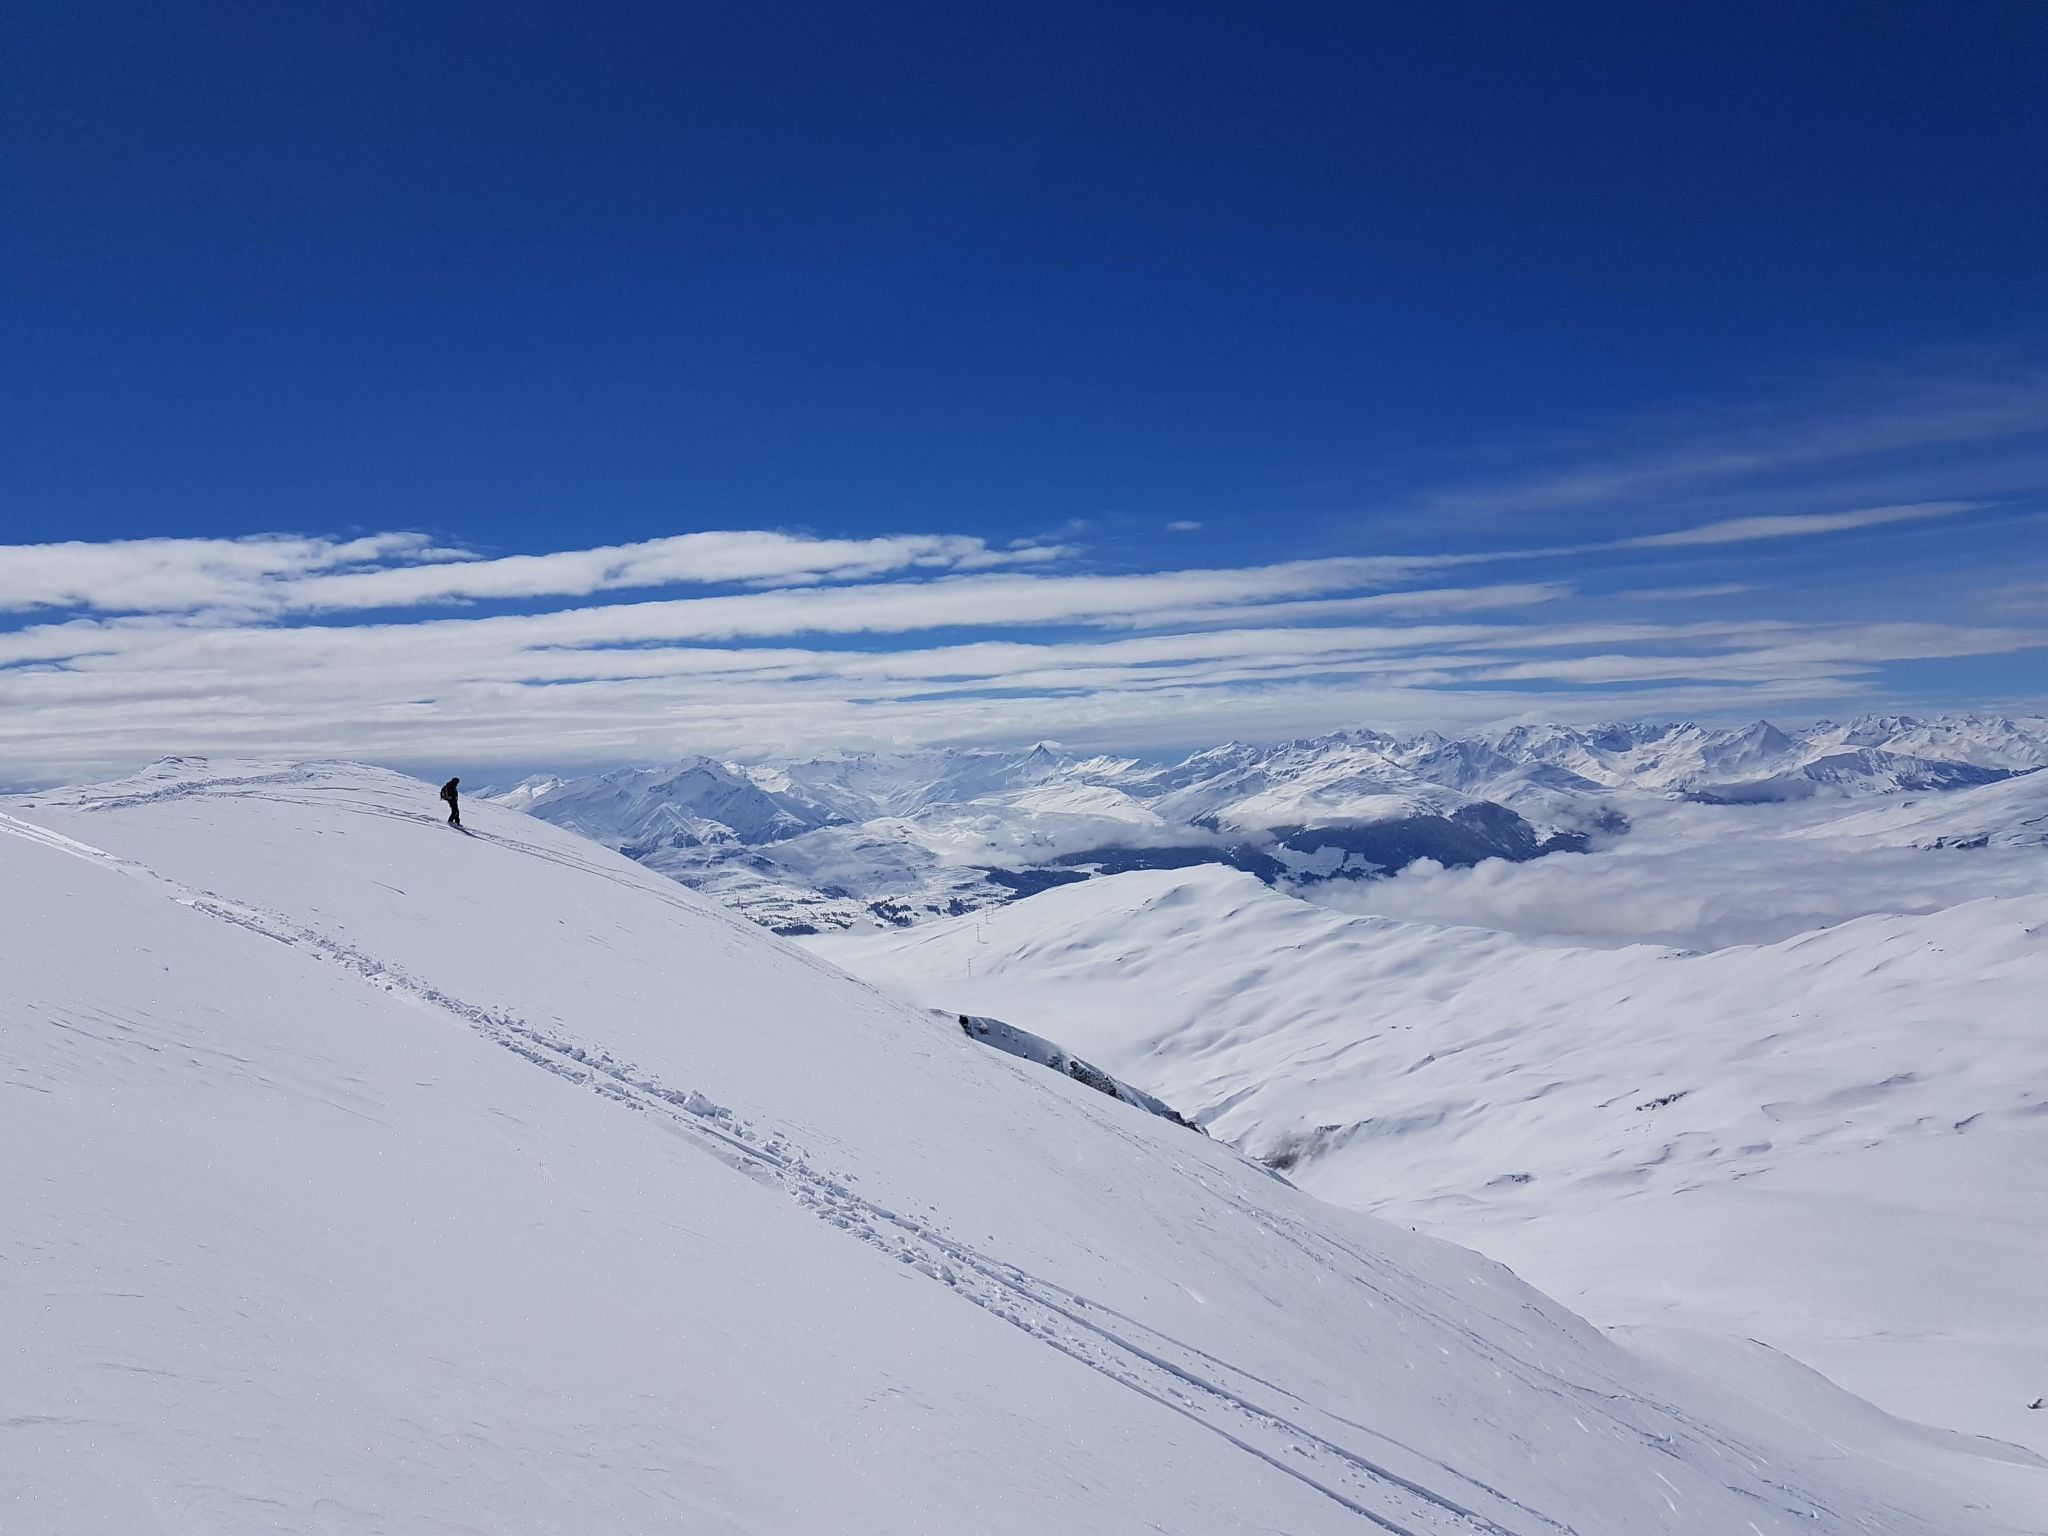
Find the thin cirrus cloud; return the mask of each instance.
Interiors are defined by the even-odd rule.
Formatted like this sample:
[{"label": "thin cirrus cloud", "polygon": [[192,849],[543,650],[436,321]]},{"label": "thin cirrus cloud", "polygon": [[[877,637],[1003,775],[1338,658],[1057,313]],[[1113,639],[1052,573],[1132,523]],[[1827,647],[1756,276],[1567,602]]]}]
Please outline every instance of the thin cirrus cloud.
[{"label": "thin cirrus cloud", "polygon": [[1615,593],[1616,598],[1634,602],[1700,601],[1711,599],[1738,596],[1757,590],[1754,584],[1741,582],[1722,582],[1675,586],[1638,588]]},{"label": "thin cirrus cloud", "polygon": [[585,595],[606,591],[684,584],[783,584],[846,581],[905,571],[960,571],[1049,563],[1072,553],[1060,545],[1023,544],[997,549],[968,536],[928,535],[859,539],[816,539],[764,531],[720,531],[679,535],[630,545],[538,555],[515,555],[471,563],[419,564],[389,569],[316,575],[285,588],[282,605],[293,611],[367,609],[482,600]]},{"label": "thin cirrus cloud", "polygon": [[[1761,500],[1782,511],[1801,499],[1836,506],[1861,500],[1935,500],[1919,488],[1939,483],[1945,495],[1994,496],[2039,487],[2048,465],[2048,370],[2035,358],[1983,354],[1903,377],[1871,377],[1810,384],[1775,400],[1648,419],[1556,444],[1528,444],[1514,454],[1523,471],[1491,482],[1439,490],[1424,504],[1439,516],[1663,511]],[[1868,496],[1874,486],[1891,487],[1891,495]],[[1547,458],[1557,461],[1551,468],[1527,467]]]},{"label": "thin cirrus cloud", "polygon": [[[1724,579],[1729,552],[1970,514],[1952,501],[1722,519],[1606,542],[1126,572],[1092,570],[1067,546],[928,534],[840,540],[747,529],[493,559],[409,532],[334,539],[152,540],[0,548],[0,709],[0,782],[29,783],[127,767],[163,752],[363,756],[408,764],[453,759],[476,769],[573,766],[710,751],[739,756],[822,748],[1052,736],[1079,744],[1162,749],[1235,735],[1298,734],[1355,723],[1454,725],[1536,714],[1571,716],[1838,707],[1881,698],[1893,664],[2013,653],[2048,642],[2039,627],[1956,623],[1714,616],[1711,598],[1743,592],[1754,610],[1769,587]],[[1587,581],[1629,576],[1634,562],[1664,582],[1620,590],[1638,604],[1688,598],[1683,622],[1639,606],[1625,623],[1585,595]]]},{"label": "thin cirrus cloud", "polygon": [[[489,558],[412,533],[385,533],[348,539],[269,536],[241,539],[154,539],[0,547],[0,614],[58,608],[104,614],[168,614],[216,610],[259,615],[385,610],[605,593],[670,586],[732,585],[793,591],[884,576],[954,574],[1048,565],[1073,558],[1070,546],[1022,541],[1000,549],[969,535],[910,535],[851,540],[746,530],[693,533],[633,544]],[[1549,560],[1618,551],[1736,544],[1804,537],[1959,515],[1974,508],[1969,502],[1949,501],[1725,520],[1648,535],[1572,545],[1402,556],[1349,556],[1237,568],[1153,573],[1136,577],[1066,577],[1055,583],[1012,584],[1007,590],[1026,610],[1008,616],[1025,623],[1088,616],[1088,609],[1062,610],[1076,595],[1095,590],[1109,607],[1172,609],[1177,593],[1196,603],[1270,601],[1350,589],[1392,586],[1430,572],[1511,561]],[[857,608],[876,591],[847,588],[809,603],[819,610]],[[885,628],[896,621],[884,606],[872,626],[824,619],[828,628]],[[1413,595],[1417,604],[1456,600],[1440,592]],[[1035,601],[1039,593],[1059,593],[1050,604]],[[962,622],[957,610],[937,622]]]},{"label": "thin cirrus cloud", "polygon": [[903,571],[972,570],[1053,562],[1071,553],[1057,545],[1027,544],[995,549],[979,538],[946,534],[834,540],[748,530],[692,533],[632,544],[488,559],[462,549],[439,546],[420,533],[390,533],[350,539],[263,536],[243,539],[154,539],[0,547],[0,613],[62,607],[106,613],[164,613],[222,609],[266,613],[362,610],[546,597],[588,596],[600,592],[671,585],[786,584],[850,580]]},{"label": "thin cirrus cloud", "polygon": [[1832,513],[1767,515],[1738,518],[1618,541],[1616,547],[1648,549],[1733,544],[1818,535],[1956,516],[1977,509],[1977,504],[1964,501],[1943,501],[1873,507]]}]

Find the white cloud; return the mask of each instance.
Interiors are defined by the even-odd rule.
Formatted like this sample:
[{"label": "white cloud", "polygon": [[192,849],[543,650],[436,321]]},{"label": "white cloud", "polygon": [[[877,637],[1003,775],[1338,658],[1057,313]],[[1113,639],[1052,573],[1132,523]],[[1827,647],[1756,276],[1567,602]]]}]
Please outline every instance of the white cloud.
[{"label": "white cloud", "polygon": [[[0,614],[52,609],[104,614],[222,613],[251,618],[575,597],[668,587],[734,585],[762,589],[763,603],[748,595],[695,600],[700,638],[779,633],[806,627],[844,633],[994,622],[983,611],[1016,623],[1091,622],[1115,614],[1185,614],[1204,608],[1326,598],[1321,614],[1303,606],[1295,621],[1373,610],[1450,611],[1551,601],[1570,590],[1556,581],[1327,598],[1326,594],[1392,587],[1430,573],[1507,562],[1564,559],[1631,550],[1713,546],[1814,535],[1960,514],[1970,503],[1932,502],[1825,513],[1747,517],[1601,543],[1435,554],[1332,557],[1253,567],[1043,579],[1005,574],[1073,559],[1070,546],[1020,541],[999,549],[968,535],[904,535],[859,539],[824,539],[763,530],[707,531],[623,545],[487,558],[410,533],[385,533],[345,540],[277,535],[235,539],[162,539],[0,546]],[[960,584],[979,573],[985,586]]]},{"label": "white cloud", "polygon": [[423,534],[391,533],[350,540],[270,536],[242,539],[158,539],[0,547],[0,613],[53,608],[109,613],[176,613],[220,609],[259,614],[398,608],[489,600],[585,596],[606,591],[676,585],[789,584],[852,580],[913,571],[969,571],[1052,562],[1072,553],[1060,546],[1025,543],[998,550],[976,537],[915,535],[852,540],[811,538],[770,531],[710,531],[617,546],[485,559],[463,550],[437,547]]},{"label": "white cloud", "polygon": [[1513,864],[1494,859],[1460,871],[1425,862],[1384,881],[1332,884],[1302,893],[1332,907],[1413,921],[1489,927],[1541,942],[1581,945],[1668,944],[1697,949],[1770,942],[1868,914],[1929,912],[1990,894],[2022,894],[2042,889],[2041,861],[2034,851],[1984,849],[1967,860],[1930,859],[1914,849],[1880,847],[1850,838],[1802,835],[1843,812],[1825,801],[1786,806],[1709,807],[1644,798],[1631,807],[1635,825],[1629,836],[1588,856]]},{"label": "white cloud", "polygon": [[0,546],[0,612],[22,612],[42,608],[71,608],[110,612],[171,612],[248,603],[269,586],[341,567],[404,559],[461,560],[459,552],[437,549],[424,534],[389,533],[349,540],[272,536],[237,539],[152,539]]},{"label": "white cloud", "polygon": [[2048,581],[2007,583],[1991,589],[1982,595],[1987,608],[1994,612],[2025,615],[2048,614]]},{"label": "white cloud", "polygon": [[1180,609],[1151,610],[1131,615],[1132,625],[1244,623],[1303,624],[1343,618],[1409,616],[1508,610],[1558,601],[1572,596],[1575,589],[1565,582],[1530,582],[1455,588],[1416,589],[1328,599],[1291,599],[1260,603],[1218,604]]},{"label": "white cloud", "polygon": [[292,611],[389,608],[474,600],[588,595],[603,591],[676,585],[759,584],[854,580],[907,571],[979,569],[1050,562],[1072,553],[1059,546],[1026,544],[996,551],[976,537],[923,535],[862,539],[817,539],[763,531],[720,531],[686,534],[634,544],[537,555],[510,556],[464,564],[436,564],[327,575],[293,583],[279,595],[279,606]]},{"label": "white cloud", "polygon": [[1755,586],[1747,583],[1727,582],[1653,588],[1640,588],[1614,594],[1619,600],[1654,602],[1703,600],[1722,597],[1742,595],[1756,590]]},{"label": "white cloud", "polygon": [[2048,440],[2048,376],[2032,363],[1985,355],[1966,359],[1927,359],[1909,376],[1828,381],[1740,407],[1647,419],[1549,444],[1525,444],[1512,455],[1519,462],[1548,460],[1554,467],[1437,494],[1426,505],[1437,514],[1488,517],[1580,509],[1619,509],[1640,517],[1646,508],[1672,509],[1740,499],[1784,506],[1792,496],[1839,504],[1879,485],[1884,501],[1920,499],[1930,481],[1948,485],[1948,495],[1995,495],[2017,484],[2038,487]]},{"label": "white cloud", "polygon": [[[404,763],[448,756],[476,768],[603,763],[705,750],[741,756],[828,746],[1048,736],[1102,746],[1184,745],[1227,736],[1300,734],[1347,724],[1467,724],[1534,712],[1581,719],[1615,713],[1842,706],[1871,691],[1890,661],[2013,652],[2048,641],[2040,629],[1931,624],[1826,624],[1769,618],[1620,623],[1588,618],[1575,587],[1559,580],[1449,585],[1447,572],[1563,551],[1341,557],[1246,567],[1103,574],[1049,568],[1061,551],[934,536],[849,541],[734,531],[535,556],[474,560],[410,534],[358,539],[173,540],[0,549],[0,594],[15,607],[96,611],[0,632],[0,781],[26,782],[123,767],[168,752],[354,755]],[[754,587],[750,591],[590,602],[589,597],[697,581]],[[409,606],[517,599],[542,611],[423,616]],[[1740,527],[1672,544],[1679,561],[1728,537],[1788,537],[1777,528]]]},{"label": "white cloud", "polygon": [[1665,548],[1726,544],[1809,536],[1953,516],[1973,509],[1974,504],[1957,500],[1875,507],[1832,513],[1751,516],[1618,541],[1615,548]]}]

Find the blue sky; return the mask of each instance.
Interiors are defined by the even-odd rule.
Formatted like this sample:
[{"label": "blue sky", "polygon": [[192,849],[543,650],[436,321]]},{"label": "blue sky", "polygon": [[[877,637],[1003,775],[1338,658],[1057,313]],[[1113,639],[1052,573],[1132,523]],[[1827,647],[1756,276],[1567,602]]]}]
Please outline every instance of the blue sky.
[{"label": "blue sky", "polygon": [[512,765],[1032,736],[1148,748],[1367,724],[1463,726],[1528,714],[1810,714],[1884,707],[2040,707],[2048,581],[2048,9],[1848,6],[686,6],[12,7],[0,27],[0,778],[32,779],[183,751],[315,751]]}]

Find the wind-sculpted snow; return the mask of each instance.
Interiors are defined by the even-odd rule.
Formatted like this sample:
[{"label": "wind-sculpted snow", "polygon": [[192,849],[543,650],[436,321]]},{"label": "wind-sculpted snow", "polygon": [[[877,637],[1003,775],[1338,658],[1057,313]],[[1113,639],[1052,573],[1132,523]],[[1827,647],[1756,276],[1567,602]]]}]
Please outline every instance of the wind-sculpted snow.
[{"label": "wind-sculpted snow", "polygon": [[1080,876],[1209,861],[1292,884],[1376,879],[1421,863],[1463,869],[1490,860],[1527,861],[1625,833],[1647,797],[1748,805],[1971,787],[2048,763],[2048,719],[1874,717],[1787,733],[1765,722],[1727,729],[1695,725],[1521,726],[1463,740],[1356,730],[1264,747],[1232,742],[1167,764],[1069,754],[1042,743],[1026,751],[930,749],[900,754],[842,754],[796,763],[742,765],[701,760],[573,780],[533,779],[499,798],[592,838],[786,933],[912,923],[989,907]]},{"label": "wind-sculpted snow", "polygon": [[369,769],[180,763],[128,784],[10,801],[0,822],[0,1338],[0,1521],[9,1532],[800,1532],[1387,1532],[1604,1536],[1865,1531],[1937,1536],[2031,1530],[2024,1467],[1997,1486],[1980,1445],[1921,1434],[1836,1400],[1781,1362],[1746,1360],[1743,1397],[1606,1339],[1499,1268],[1452,1246],[1324,1206],[1214,1143],[1039,1067],[994,1053],[616,856],[506,809],[470,806],[471,836],[438,825],[431,787]]},{"label": "wind-sculpted snow", "polygon": [[997,1019],[962,1014],[957,1016],[964,1035],[992,1048],[1056,1071],[1107,1095],[1200,1133],[1198,1128],[1158,1098],[1143,1092],[1078,1058],[1051,1041]]}]

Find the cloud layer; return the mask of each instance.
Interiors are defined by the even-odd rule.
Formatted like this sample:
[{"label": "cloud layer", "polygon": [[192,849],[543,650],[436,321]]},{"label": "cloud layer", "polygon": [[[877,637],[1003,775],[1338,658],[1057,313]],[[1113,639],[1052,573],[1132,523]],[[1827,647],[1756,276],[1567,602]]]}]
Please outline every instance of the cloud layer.
[{"label": "cloud layer", "polygon": [[2020,895],[2042,890],[2048,879],[2037,850],[1983,849],[1968,859],[1930,859],[1917,849],[1880,846],[1849,836],[1804,836],[1842,814],[1838,804],[1718,807],[1643,800],[1632,805],[1631,834],[1585,857],[1512,864],[1494,859],[1468,869],[1449,869],[1425,860],[1386,880],[1309,886],[1301,894],[1341,910],[1433,923],[1490,927],[1541,943],[1606,946],[1665,944],[1700,950],[1773,942],[1873,913],[1927,913],[1990,895]]},{"label": "cloud layer", "polygon": [[[1701,613],[1706,599],[1754,595],[1753,582],[1683,580],[1726,572],[1672,563],[1724,559],[1727,551],[1970,515],[1963,503],[1937,502],[1731,519],[1602,543],[1400,555],[1360,554],[1242,566],[1105,572],[1072,547],[928,534],[848,540],[744,529],[493,559],[407,531],[355,537],[152,540],[0,547],[0,781],[27,783],[122,768],[167,752],[347,755],[486,770],[655,758],[698,749],[740,755],[925,741],[1034,737],[1135,748],[1312,731],[1347,723],[1470,723],[1513,716],[1829,708],[1879,695],[1884,669],[1896,662],[2018,653],[2048,638],[2022,611],[1972,623]],[[1597,602],[1583,588],[1594,568],[1630,581]]]},{"label": "cloud layer", "polygon": [[706,531],[624,545],[485,559],[408,532],[342,540],[281,536],[238,539],[162,539],[0,547],[0,613],[59,607],[111,613],[228,611],[251,615],[410,608],[484,601],[587,596],[604,592],[678,585],[795,584],[868,578],[907,571],[974,570],[1044,563],[1069,553],[1058,546],[1027,543],[995,550],[976,537],[923,535],[862,539],[818,539],[768,531]]}]

